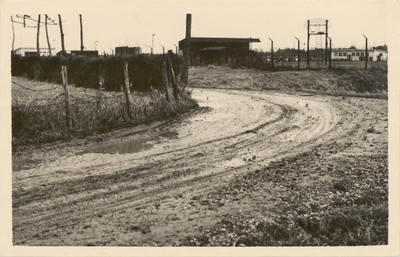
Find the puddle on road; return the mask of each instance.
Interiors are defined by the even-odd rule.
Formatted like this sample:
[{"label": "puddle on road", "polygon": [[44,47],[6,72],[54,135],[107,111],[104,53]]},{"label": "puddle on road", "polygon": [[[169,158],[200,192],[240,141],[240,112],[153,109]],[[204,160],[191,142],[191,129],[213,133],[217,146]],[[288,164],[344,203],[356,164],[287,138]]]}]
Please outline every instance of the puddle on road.
[{"label": "puddle on road", "polygon": [[165,131],[157,134],[147,135],[141,137],[121,140],[115,140],[87,147],[84,151],[80,153],[81,155],[87,153],[92,153],[113,154],[122,154],[135,153],[151,149],[157,141],[159,141],[165,138],[176,138],[179,133],[169,131]]},{"label": "puddle on road", "polygon": [[165,131],[158,134],[159,137],[170,138],[175,138],[179,135],[178,134],[177,132],[169,131]]},{"label": "puddle on road", "polygon": [[242,166],[246,164],[246,162],[244,160],[237,158],[233,159],[232,159],[223,163],[222,162],[222,167],[226,168],[230,168]]}]

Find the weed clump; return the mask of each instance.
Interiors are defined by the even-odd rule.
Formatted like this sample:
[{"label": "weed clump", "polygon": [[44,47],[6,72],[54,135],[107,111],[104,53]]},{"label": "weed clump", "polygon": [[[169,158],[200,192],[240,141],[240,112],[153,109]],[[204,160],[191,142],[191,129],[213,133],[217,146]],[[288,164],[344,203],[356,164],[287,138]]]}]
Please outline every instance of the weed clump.
[{"label": "weed clump", "polygon": [[333,210],[320,216],[309,216],[306,218],[296,218],[288,219],[284,216],[273,219],[248,219],[241,217],[234,217],[226,218],[215,225],[209,232],[196,236],[187,237],[177,245],[196,246],[345,246],[368,245],[384,245],[388,244],[388,207],[382,204],[373,207],[361,206],[352,207],[342,210]]}]

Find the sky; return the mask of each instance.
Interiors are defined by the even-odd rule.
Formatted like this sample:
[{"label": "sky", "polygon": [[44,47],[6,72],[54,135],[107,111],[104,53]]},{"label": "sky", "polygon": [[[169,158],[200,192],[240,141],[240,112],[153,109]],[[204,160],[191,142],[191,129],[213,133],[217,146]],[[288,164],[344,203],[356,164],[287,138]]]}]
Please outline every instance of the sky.
[{"label": "sky", "polygon": [[[8,15],[9,29],[7,36],[11,50],[12,43],[11,14],[13,19],[22,22],[15,16],[26,14],[37,20],[39,14],[44,18],[44,14],[57,21],[60,13],[62,18],[66,50],[80,50],[80,33],[79,14],[82,14],[84,46],[86,50],[97,50],[101,53],[105,52],[111,54],[116,46],[140,46],[143,53],[150,53],[153,39],[154,39],[154,53],[162,53],[163,47],[174,50],[179,41],[185,37],[186,25],[186,14],[192,13],[192,37],[228,37],[259,38],[262,43],[253,43],[251,47],[255,50],[269,51],[271,46],[270,37],[274,42],[274,49],[298,47],[296,37],[301,41],[301,48],[306,48],[307,32],[307,21],[316,18],[329,19],[328,35],[332,40],[332,48],[356,46],[362,50],[365,46],[365,39],[362,34],[367,35],[369,47],[388,44],[394,16],[399,5],[398,0],[345,0],[340,1],[324,0],[285,0],[229,1],[225,0],[213,1],[140,1],[136,0],[124,1],[42,1],[2,1],[3,14]],[[37,30],[33,28],[24,28],[22,24],[14,23],[14,32],[15,38],[14,49],[21,47],[36,47]],[[61,50],[60,30],[58,25],[49,26],[50,45],[57,51]],[[47,47],[45,28],[40,27],[40,47]],[[315,46],[316,36],[310,36],[310,48]],[[29,25],[36,26],[35,22],[30,21]]]}]

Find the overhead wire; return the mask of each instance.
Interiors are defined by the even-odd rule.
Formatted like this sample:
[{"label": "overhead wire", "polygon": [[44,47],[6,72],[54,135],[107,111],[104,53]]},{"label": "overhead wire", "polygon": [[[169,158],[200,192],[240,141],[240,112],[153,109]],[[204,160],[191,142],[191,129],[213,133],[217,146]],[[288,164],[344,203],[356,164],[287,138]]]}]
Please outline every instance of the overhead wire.
[{"label": "overhead wire", "polygon": [[[23,22],[18,21],[14,20],[11,22],[24,25],[24,27],[33,28],[37,28],[37,25],[34,26],[30,25],[27,24],[26,21],[27,20],[35,22],[37,24],[38,22],[39,21],[32,18],[28,15],[22,15],[16,14],[16,18],[21,19],[23,19]],[[48,23],[47,25],[59,25],[54,21],[56,20],[49,18],[51,17],[47,16],[47,20],[51,21],[51,24]],[[45,25],[45,22],[39,22],[39,26],[41,27]]]}]

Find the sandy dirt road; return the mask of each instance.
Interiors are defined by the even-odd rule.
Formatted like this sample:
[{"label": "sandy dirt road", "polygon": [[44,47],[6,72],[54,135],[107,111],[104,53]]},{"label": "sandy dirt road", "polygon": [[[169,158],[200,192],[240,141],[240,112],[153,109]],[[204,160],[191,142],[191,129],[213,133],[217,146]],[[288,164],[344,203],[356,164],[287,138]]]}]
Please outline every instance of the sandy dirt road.
[{"label": "sandy dirt road", "polygon": [[[37,151],[29,164],[13,172],[13,240],[16,245],[116,245],[120,246],[147,245],[169,245],[210,225],[227,213],[261,211],[265,209],[255,205],[240,203],[239,198],[228,201],[219,198],[207,199],[208,193],[226,185],[233,176],[262,168],[272,161],[291,155],[295,155],[316,146],[336,140],[343,140],[353,131],[361,126],[364,118],[362,106],[343,100],[339,97],[304,95],[290,95],[271,92],[204,89],[195,89],[191,94],[205,110],[180,121],[125,138],[116,139],[101,143],[66,147],[49,151]],[[141,143],[142,152],[135,148],[132,153],[96,153],[96,149],[111,147],[116,144],[124,144],[128,139]],[[151,136],[157,134],[166,136]]]}]

